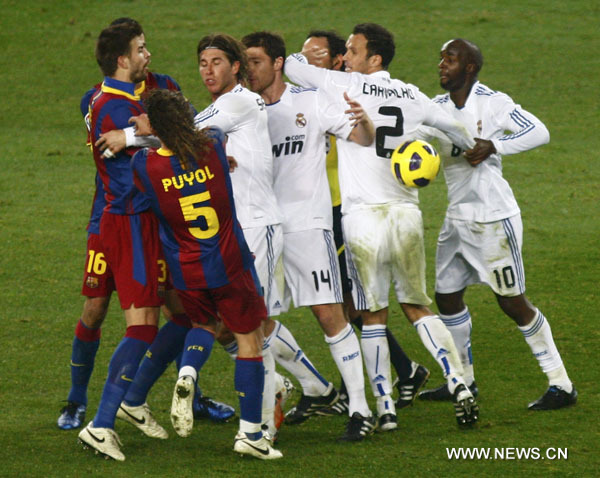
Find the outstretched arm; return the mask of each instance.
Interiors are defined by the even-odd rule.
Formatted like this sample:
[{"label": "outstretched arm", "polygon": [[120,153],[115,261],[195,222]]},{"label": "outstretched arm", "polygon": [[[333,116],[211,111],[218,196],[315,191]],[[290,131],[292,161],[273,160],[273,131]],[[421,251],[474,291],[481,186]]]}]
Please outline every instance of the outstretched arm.
[{"label": "outstretched arm", "polygon": [[330,70],[311,65],[303,54],[299,53],[294,53],[287,57],[285,64],[285,73],[292,82],[304,87],[318,88],[330,91],[331,88],[338,88],[343,91],[347,90],[351,82],[351,75],[348,73]]},{"label": "outstretched arm", "polygon": [[423,96],[428,100],[424,102],[426,115],[423,123],[427,126],[430,126],[438,129],[447,135],[454,144],[464,150],[469,150],[475,145],[475,141],[464,125],[455,119],[438,105],[424,95]]}]

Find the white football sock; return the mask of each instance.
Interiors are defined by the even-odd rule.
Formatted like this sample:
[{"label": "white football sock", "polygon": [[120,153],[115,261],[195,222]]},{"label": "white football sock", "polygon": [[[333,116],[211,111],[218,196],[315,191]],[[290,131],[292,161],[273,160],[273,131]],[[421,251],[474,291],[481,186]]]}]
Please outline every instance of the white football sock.
[{"label": "white football sock", "polygon": [[373,393],[375,397],[382,397],[390,395],[392,391],[391,382],[391,372],[389,348],[386,335],[386,325],[380,324],[374,325],[363,325],[361,335],[361,345],[364,357],[365,365]]},{"label": "white football sock", "polygon": [[276,361],[296,378],[301,385],[304,395],[316,397],[325,394],[329,385],[328,381],[324,379],[304,353],[300,348],[290,330],[275,319],[276,326],[268,339],[273,355]]},{"label": "white football sock", "polygon": [[376,401],[378,417],[381,417],[386,414],[396,414],[395,404],[393,400],[390,395],[385,395],[383,396],[377,397],[377,401]]},{"label": "white football sock", "polygon": [[349,399],[349,414],[351,417],[354,412],[358,412],[364,417],[371,416],[371,412],[367,403],[365,395],[364,377],[363,373],[362,358],[359,342],[351,325],[347,324],[346,326],[340,333],[333,337],[329,337],[325,336],[325,340],[329,345],[331,354],[346,385]]},{"label": "white football sock", "polygon": [[447,381],[450,393],[453,394],[456,387],[460,383],[465,384],[463,376],[463,370],[459,355],[453,340],[452,336],[439,317],[434,315],[423,317],[413,323],[424,345],[440,366]]},{"label": "white football sock", "polygon": [[473,384],[474,378],[473,362],[472,358],[471,341],[472,320],[467,306],[463,311],[453,315],[447,315],[439,314],[440,318],[451,334],[460,357],[461,363],[463,367],[465,382],[469,385]]},{"label": "white football sock", "polygon": [[261,432],[261,424],[257,424],[240,419],[239,422],[239,430],[244,433],[249,434],[254,434],[260,432]]},{"label": "white football sock", "polygon": [[558,386],[568,393],[572,391],[572,383],[568,376],[560,355],[555,345],[549,323],[538,308],[536,315],[530,324],[519,328],[537,360],[543,372],[547,375],[550,385]]},{"label": "white football sock", "polygon": [[268,426],[269,433],[274,434],[277,430],[275,427],[274,419],[275,399],[275,362],[269,346],[265,341],[263,348],[263,363],[265,371],[262,405],[262,424]]},{"label": "white football sock", "polygon": [[184,376],[191,376],[194,382],[198,381],[197,380],[197,372],[196,370],[193,366],[187,365],[182,367],[181,368],[178,373],[178,378],[180,378]]}]

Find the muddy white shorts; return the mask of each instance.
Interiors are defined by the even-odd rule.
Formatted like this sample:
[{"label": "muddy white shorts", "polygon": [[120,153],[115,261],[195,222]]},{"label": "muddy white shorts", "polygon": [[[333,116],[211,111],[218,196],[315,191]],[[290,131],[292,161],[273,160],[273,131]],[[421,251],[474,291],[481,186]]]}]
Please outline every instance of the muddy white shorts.
[{"label": "muddy white shorts", "polygon": [[411,204],[396,203],[356,207],[342,217],[342,222],[347,251],[347,264],[352,286],[353,299],[357,310],[368,310],[375,312],[388,306],[390,283],[393,282],[397,300],[401,303],[428,305],[432,302],[426,292],[425,267],[425,258],[422,216],[418,206]]},{"label": "muddy white shorts", "polygon": [[453,219],[446,217],[438,238],[436,261],[436,292],[448,294],[459,291],[472,284],[481,283],[489,285],[496,294],[507,297],[516,296],[525,293],[525,277],[522,258],[522,222],[520,214],[495,222],[482,223]]}]

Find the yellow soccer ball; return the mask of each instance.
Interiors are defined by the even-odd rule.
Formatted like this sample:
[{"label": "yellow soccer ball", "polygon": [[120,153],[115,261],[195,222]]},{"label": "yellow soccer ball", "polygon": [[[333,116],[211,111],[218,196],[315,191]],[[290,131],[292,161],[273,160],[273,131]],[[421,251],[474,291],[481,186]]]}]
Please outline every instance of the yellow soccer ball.
[{"label": "yellow soccer ball", "polygon": [[427,142],[420,140],[409,140],[398,147],[391,155],[391,169],[394,176],[400,183],[408,187],[422,188],[426,186],[435,179],[439,172],[440,166],[440,157],[436,150]]}]

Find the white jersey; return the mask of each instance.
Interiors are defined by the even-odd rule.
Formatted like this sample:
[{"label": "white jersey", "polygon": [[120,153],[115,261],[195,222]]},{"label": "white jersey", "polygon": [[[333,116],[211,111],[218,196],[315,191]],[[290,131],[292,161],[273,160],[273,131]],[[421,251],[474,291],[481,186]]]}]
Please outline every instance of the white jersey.
[{"label": "white jersey", "polygon": [[287,84],[284,92],[279,101],[267,106],[269,133],[271,139],[275,178],[274,185],[275,194],[283,215],[283,229],[285,233],[303,231],[311,229],[333,229],[331,197],[326,169],[326,132],[332,133],[345,139],[350,135],[352,128],[341,103],[331,101],[328,96],[315,89],[307,89]]},{"label": "white jersey", "polygon": [[237,84],[234,89],[218,97],[216,101],[195,116],[195,125],[199,128],[214,126],[221,128],[227,136],[226,152],[237,160],[238,166],[231,175],[235,205],[238,219],[242,228],[259,227],[280,223],[282,218],[273,192],[273,159],[271,153],[271,143],[268,132],[268,120],[264,102],[260,96]]},{"label": "white jersey", "polygon": [[373,122],[376,129],[376,141],[370,146],[366,147],[344,140],[338,140],[339,174],[343,214],[359,206],[392,203],[407,203],[418,204],[418,190],[401,186],[391,173],[389,159],[394,149],[406,140],[412,139],[417,128],[422,124],[438,128],[448,133],[456,143],[467,149],[475,143],[463,126],[443,111],[415,86],[390,77],[386,70],[367,75],[355,72],[349,73],[329,70],[308,65],[303,55],[294,53],[286,59],[285,68],[286,75],[293,81],[304,86],[321,88],[336,100],[342,102],[344,92],[360,103]]},{"label": "white jersey", "polygon": [[[492,141],[497,152],[473,168],[464,158],[460,147],[455,146],[445,137],[440,138],[440,153],[447,185],[449,206],[447,212],[449,218],[485,223],[497,221],[511,217],[519,213],[519,208],[513,193],[507,181],[502,176],[502,154],[512,154],[528,150],[549,142],[549,133],[543,123],[532,114],[524,110],[506,94],[494,91],[477,81],[472,87],[464,107],[458,109],[450,98],[449,93],[436,96],[433,100],[455,118],[464,124],[473,136]],[[436,132],[428,131],[436,136]]]}]

